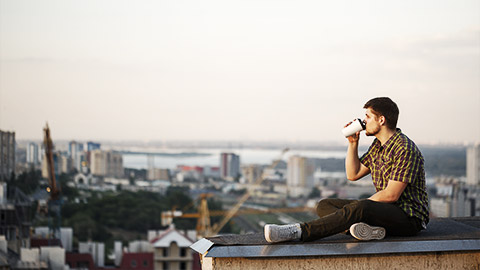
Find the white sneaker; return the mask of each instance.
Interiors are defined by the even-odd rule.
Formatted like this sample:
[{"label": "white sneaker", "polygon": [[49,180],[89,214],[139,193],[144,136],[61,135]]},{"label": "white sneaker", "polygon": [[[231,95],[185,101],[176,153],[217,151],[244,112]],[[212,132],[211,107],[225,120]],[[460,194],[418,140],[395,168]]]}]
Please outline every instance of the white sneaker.
[{"label": "white sneaker", "polygon": [[302,231],[299,223],[295,223],[297,224],[282,225],[266,224],[264,227],[264,235],[266,240],[271,243],[287,241],[300,239]]},{"label": "white sneaker", "polygon": [[384,238],[386,234],[386,230],[382,227],[379,227],[371,226],[365,223],[359,222],[361,223],[356,223],[351,226],[350,229],[350,234],[354,237],[359,240],[372,240],[374,239],[379,240]]}]

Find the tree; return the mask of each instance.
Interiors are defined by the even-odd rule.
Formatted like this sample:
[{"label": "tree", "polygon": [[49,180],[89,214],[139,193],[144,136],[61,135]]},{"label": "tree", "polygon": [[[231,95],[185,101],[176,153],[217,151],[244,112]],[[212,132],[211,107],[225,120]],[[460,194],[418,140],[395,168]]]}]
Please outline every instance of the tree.
[{"label": "tree", "polygon": [[316,187],[314,187],[311,192],[308,196],[309,199],[316,198],[322,197],[321,196],[321,191]]},{"label": "tree", "polygon": [[[32,194],[39,187],[39,183],[41,179],[42,179],[40,170],[36,170],[32,167],[29,171],[23,172],[15,178],[15,177],[11,179],[8,183],[9,186],[16,187],[20,189],[21,191],[27,195]],[[11,180],[14,179],[16,180]]]},{"label": "tree", "polygon": [[60,186],[62,196],[67,197],[70,201],[70,199],[73,200],[74,198],[79,196],[79,193],[77,189],[68,185],[69,183],[73,182],[73,174],[68,174],[62,173],[58,178],[58,182]]}]

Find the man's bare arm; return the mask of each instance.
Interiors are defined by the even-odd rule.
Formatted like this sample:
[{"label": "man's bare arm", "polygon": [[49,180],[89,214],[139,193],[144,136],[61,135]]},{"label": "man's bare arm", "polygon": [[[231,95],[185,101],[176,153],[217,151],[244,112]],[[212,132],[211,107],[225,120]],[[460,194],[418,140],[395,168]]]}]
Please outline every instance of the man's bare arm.
[{"label": "man's bare arm", "polygon": [[355,181],[361,178],[370,173],[370,170],[360,162],[358,155],[358,148],[359,132],[356,134],[348,137],[349,142],[346,159],[345,158],[345,163],[347,179],[351,181]]},{"label": "man's bare arm", "polygon": [[397,201],[400,197],[407,185],[407,183],[396,181],[389,181],[386,189],[383,190],[376,193],[369,198],[371,200],[379,202],[392,203]]}]

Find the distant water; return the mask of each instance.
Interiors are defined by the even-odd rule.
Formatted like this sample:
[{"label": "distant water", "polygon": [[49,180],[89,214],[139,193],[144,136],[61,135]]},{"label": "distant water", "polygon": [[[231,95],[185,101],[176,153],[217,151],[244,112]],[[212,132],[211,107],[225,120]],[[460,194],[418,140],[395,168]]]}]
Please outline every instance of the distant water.
[{"label": "distant water", "polygon": [[[154,166],[158,168],[167,168],[172,169],[177,167],[177,165],[198,166],[219,166],[220,162],[220,153],[225,152],[230,152],[239,155],[241,164],[263,164],[261,165],[271,164],[273,160],[275,160],[281,157],[281,150],[251,149],[231,149],[227,150],[219,149],[204,149],[193,151],[190,149],[176,149],[175,151],[169,150],[164,152],[169,154],[176,153],[194,153],[203,154],[198,156],[190,155],[158,155],[154,156]],[[336,158],[343,159],[346,155],[346,151],[319,151],[297,150],[292,150],[284,154],[282,158],[286,162],[289,156],[294,155],[300,155],[305,157],[318,158]],[[124,168],[146,169],[148,166],[148,156],[145,154],[123,154],[123,158]],[[157,151],[158,153],[162,151]]]}]

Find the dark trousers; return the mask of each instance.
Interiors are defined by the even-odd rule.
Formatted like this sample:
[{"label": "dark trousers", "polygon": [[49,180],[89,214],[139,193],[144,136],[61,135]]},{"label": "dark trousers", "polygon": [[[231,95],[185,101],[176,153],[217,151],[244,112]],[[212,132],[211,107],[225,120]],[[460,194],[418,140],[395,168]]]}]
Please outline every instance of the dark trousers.
[{"label": "dark trousers", "polygon": [[320,218],[312,221],[301,224],[302,232],[302,241],[310,241],[336,234],[345,231],[351,227],[354,223],[363,222],[373,226],[380,226],[386,229],[387,235],[406,236],[411,236],[417,234],[422,228],[420,220],[416,218],[407,216],[403,210],[394,204],[377,202],[368,199],[362,200],[324,199],[317,203],[316,212]]}]

